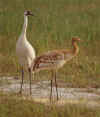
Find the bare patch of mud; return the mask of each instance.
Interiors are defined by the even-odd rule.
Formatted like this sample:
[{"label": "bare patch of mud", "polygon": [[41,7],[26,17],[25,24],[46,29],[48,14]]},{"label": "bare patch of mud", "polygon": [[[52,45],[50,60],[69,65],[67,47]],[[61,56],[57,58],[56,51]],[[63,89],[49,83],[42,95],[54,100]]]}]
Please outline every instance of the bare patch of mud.
[{"label": "bare patch of mud", "polygon": [[[60,97],[59,101],[56,101],[52,102],[58,105],[63,105],[68,103],[71,104],[81,104],[86,105],[90,107],[95,107],[95,106],[99,107],[100,105],[99,101],[100,99],[100,89],[90,88],[73,88],[59,87],[58,89],[59,95],[59,99]],[[49,99],[50,93],[50,81],[36,81],[38,82],[33,82],[32,85],[32,96],[29,96],[29,83],[24,83],[23,88],[23,94],[22,98],[27,99],[31,99],[37,102],[39,102],[43,103],[48,104],[50,103]],[[17,93],[20,89],[20,80],[16,78],[12,77],[2,77],[0,80],[4,81],[3,82],[2,86],[1,84],[0,87],[0,91],[2,91],[6,93],[8,92],[9,94],[9,92],[13,93]],[[56,91],[54,85],[53,87],[53,97],[54,101],[56,97]],[[62,85],[63,87],[63,84]]]}]

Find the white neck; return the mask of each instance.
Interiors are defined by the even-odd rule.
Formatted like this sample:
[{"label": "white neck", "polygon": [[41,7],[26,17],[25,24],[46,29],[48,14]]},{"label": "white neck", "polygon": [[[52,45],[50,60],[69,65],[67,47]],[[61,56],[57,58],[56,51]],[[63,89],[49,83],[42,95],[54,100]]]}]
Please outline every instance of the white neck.
[{"label": "white neck", "polygon": [[24,15],[24,22],[22,31],[22,35],[26,36],[26,32],[28,21],[28,17]]}]

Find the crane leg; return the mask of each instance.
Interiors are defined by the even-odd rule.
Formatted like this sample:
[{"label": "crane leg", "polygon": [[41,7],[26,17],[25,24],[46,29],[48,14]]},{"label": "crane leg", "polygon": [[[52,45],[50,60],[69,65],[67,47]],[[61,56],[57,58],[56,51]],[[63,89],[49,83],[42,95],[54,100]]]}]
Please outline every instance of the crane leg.
[{"label": "crane leg", "polygon": [[24,76],[24,71],[22,66],[21,75],[22,73],[22,78],[21,85],[19,93],[22,94],[22,89]]},{"label": "crane leg", "polygon": [[57,102],[59,100],[58,95],[58,87],[56,79],[57,75],[57,72],[55,72],[55,82],[56,90],[57,98]]},{"label": "crane leg", "polygon": [[30,68],[28,69],[29,73],[30,85],[30,96],[32,93],[31,88],[32,90],[31,86],[32,74],[32,72]]},{"label": "crane leg", "polygon": [[50,98],[50,102],[52,98],[52,83],[53,83],[52,79],[54,74],[52,70],[51,72],[52,74],[51,83],[51,87]]},{"label": "crane leg", "polygon": [[50,98],[50,102],[52,98],[52,79],[51,82],[51,87]]}]

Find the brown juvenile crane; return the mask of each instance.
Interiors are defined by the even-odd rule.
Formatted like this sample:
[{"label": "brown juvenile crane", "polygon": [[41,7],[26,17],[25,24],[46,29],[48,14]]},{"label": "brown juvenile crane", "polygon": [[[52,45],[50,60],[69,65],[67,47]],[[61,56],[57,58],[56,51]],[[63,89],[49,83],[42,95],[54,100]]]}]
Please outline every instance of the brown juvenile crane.
[{"label": "brown juvenile crane", "polygon": [[[51,70],[52,72],[52,74],[55,79],[56,92],[57,96],[57,101],[58,99],[58,95],[57,84],[56,80],[57,72],[59,68],[63,67],[63,66],[66,62],[70,60],[77,55],[79,51],[79,46],[78,48],[77,42],[81,41],[80,40],[80,38],[74,37],[72,39],[72,44],[73,48],[69,50],[64,49],[58,50],[48,51],[50,52],[45,53],[38,57],[36,57],[31,67],[31,71],[32,69],[33,73],[38,72],[41,70]],[[51,101],[52,93],[52,78],[51,80],[51,86],[50,99]]]}]

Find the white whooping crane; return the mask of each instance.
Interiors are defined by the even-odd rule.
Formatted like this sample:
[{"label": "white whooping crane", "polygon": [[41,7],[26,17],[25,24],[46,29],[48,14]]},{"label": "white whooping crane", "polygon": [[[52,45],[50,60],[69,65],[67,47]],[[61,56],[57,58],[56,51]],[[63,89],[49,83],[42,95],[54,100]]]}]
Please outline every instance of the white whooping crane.
[{"label": "white whooping crane", "polygon": [[31,83],[32,73],[30,68],[32,63],[34,60],[36,56],[35,51],[35,50],[32,46],[28,41],[26,37],[26,33],[28,22],[28,16],[32,16],[34,15],[30,12],[32,11],[25,11],[24,14],[24,22],[22,31],[20,36],[16,44],[16,53],[19,60],[19,62],[21,66],[22,78],[20,90],[20,93],[22,93],[22,88],[24,76],[24,68],[27,68],[29,72],[30,84],[30,96],[31,94]]}]

